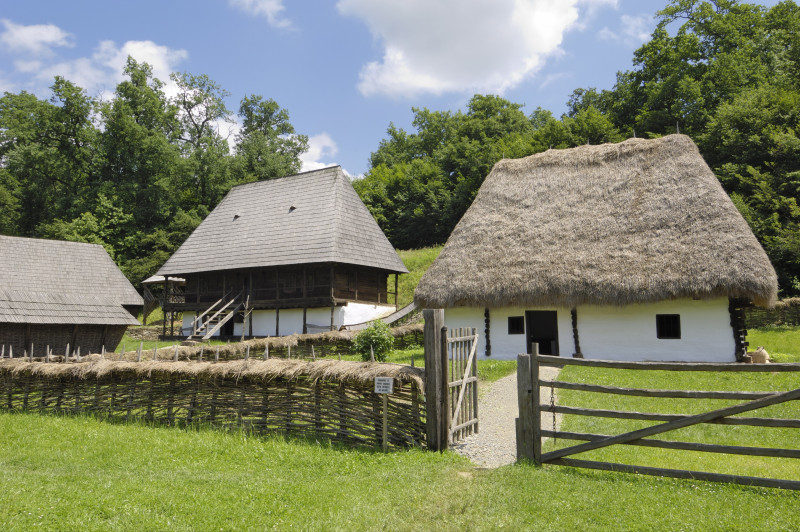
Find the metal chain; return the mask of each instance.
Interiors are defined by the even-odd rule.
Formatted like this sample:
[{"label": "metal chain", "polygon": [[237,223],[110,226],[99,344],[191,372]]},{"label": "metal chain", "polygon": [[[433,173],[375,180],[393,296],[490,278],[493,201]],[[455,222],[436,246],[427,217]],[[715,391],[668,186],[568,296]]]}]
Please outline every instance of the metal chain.
[{"label": "metal chain", "polygon": [[554,386],[550,386],[550,410],[552,417],[553,443],[556,444],[556,431],[557,429],[556,424],[555,401]]}]

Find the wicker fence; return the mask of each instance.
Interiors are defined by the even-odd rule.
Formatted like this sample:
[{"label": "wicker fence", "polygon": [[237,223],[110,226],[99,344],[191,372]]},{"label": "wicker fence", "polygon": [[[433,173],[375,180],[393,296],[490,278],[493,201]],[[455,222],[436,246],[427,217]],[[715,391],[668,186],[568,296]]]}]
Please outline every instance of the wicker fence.
[{"label": "wicker fence", "polygon": [[766,309],[755,307],[750,307],[745,310],[745,321],[747,328],[760,328],[779,325],[789,325],[793,326],[800,325],[800,298],[791,298],[778,301],[772,309]]},{"label": "wicker fence", "polygon": [[[45,413],[92,413],[117,420],[140,420],[169,425],[201,424],[224,428],[240,427],[260,433],[278,432],[307,437],[318,437],[355,444],[381,445],[383,424],[386,418],[388,445],[394,448],[425,445],[424,370],[403,365],[329,360],[308,361],[279,359],[224,362],[139,362],[113,361],[94,355],[82,362],[52,363],[14,359],[0,360],[0,408],[13,411],[29,411]],[[373,381],[376,376],[393,377],[395,391],[389,396],[385,416],[381,397],[374,393]]]},{"label": "wicker fence", "polygon": [[[335,331],[322,333],[251,339],[220,346],[211,346],[200,343],[188,346],[179,346],[177,341],[167,343],[155,349],[144,350],[140,355],[135,344],[119,345],[121,353],[109,354],[109,358],[132,361],[137,360],[173,360],[177,351],[177,360],[218,360],[222,361],[239,360],[247,358],[302,358],[311,359],[342,356],[354,354],[353,340],[360,331]],[[390,329],[395,339],[394,347],[400,349],[423,344],[423,324],[413,324]]]}]

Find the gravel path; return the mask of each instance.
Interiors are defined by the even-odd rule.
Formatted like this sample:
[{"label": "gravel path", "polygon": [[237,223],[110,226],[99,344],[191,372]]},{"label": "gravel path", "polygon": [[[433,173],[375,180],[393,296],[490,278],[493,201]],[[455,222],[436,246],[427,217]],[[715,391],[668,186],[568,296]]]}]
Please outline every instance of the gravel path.
[{"label": "gravel path", "polygon": [[[514,463],[516,459],[516,446],[515,419],[518,415],[517,378],[515,373],[494,382],[482,395],[479,402],[479,434],[474,434],[451,446],[454,451],[468,458],[479,467],[492,468]],[[540,367],[540,378],[550,380],[554,379],[558,373],[558,368],[548,367]],[[544,427],[552,427],[553,421],[552,414],[542,413],[542,423]],[[541,388],[541,399],[543,403],[550,403],[550,388]],[[560,416],[556,416],[557,424]]]}]

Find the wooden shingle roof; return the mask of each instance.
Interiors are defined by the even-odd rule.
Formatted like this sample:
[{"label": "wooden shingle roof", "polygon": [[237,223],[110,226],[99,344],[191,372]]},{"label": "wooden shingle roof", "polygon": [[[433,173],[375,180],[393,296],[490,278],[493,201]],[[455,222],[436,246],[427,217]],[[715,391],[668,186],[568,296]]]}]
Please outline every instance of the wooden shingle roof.
[{"label": "wooden shingle roof", "polygon": [[339,166],[294,175],[236,186],[227,195],[161,268],[156,275],[178,276],[190,273],[236,269],[319,263],[341,263],[373,267],[397,273],[406,273],[407,269]]},{"label": "wooden shingle roof", "polygon": [[142,298],[113,262],[102,246],[93,244],[4,236],[0,236],[0,256],[4,262],[0,270],[0,323],[69,324],[137,325],[137,321],[122,305],[143,306]]}]

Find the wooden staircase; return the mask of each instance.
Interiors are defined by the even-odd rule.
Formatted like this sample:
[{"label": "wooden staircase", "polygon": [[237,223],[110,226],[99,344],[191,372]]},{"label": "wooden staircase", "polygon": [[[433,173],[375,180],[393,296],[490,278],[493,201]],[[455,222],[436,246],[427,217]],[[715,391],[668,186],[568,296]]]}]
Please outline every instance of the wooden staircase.
[{"label": "wooden staircase", "polygon": [[207,340],[220,330],[222,326],[232,319],[236,314],[246,306],[244,301],[242,301],[242,291],[230,298],[230,293],[228,293],[214,303],[205,311],[196,317],[192,324],[192,333],[189,337],[190,340]]}]

